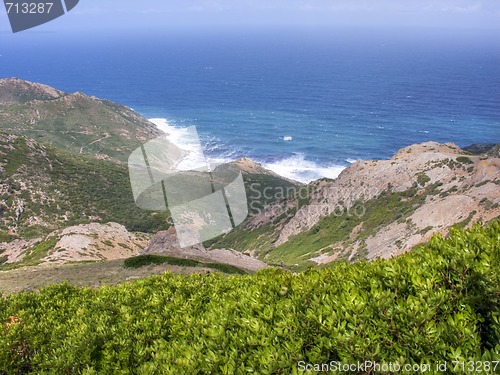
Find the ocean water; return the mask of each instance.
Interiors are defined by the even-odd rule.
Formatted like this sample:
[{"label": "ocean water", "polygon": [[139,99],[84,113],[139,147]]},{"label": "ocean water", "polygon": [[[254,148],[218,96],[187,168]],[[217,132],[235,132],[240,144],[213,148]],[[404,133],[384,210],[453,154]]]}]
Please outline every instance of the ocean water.
[{"label": "ocean water", "polygon": [[388,159],[401,147],[424,141],[454,142],[459,145],[500,142],[500,42],[481,33],[421,33],[385,31],[332,30],[301,31],[182,34],[111,36],[100,39],[79,38],[68,40],[52,35],[27,34],[0,44],[0,75],[42,82],[69,92],[80,91],[127,105],[168,131],[172,140],[189,147],[182,136],[184,127],[196,125],[206,156],[220,162],[248,156],[287,177],[306,182],[322,177],[336,177],[342,169],[357,159]]}]

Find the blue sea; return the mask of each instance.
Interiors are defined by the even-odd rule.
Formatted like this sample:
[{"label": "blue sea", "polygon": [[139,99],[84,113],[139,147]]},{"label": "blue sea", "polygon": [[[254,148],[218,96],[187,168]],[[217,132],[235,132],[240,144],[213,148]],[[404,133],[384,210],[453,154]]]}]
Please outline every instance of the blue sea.
[{"label": "blue sea", "polygon": [[424,141],[453,142],[460,146],[476,143],[500,143],[500,41],[486,32],[443,32],[439,30],[416,31],[340,29],[331,28],[319,30],[272,30],[231,32],[151,33],[94,37],[68,37],[47,33],[27,33],[5,38],[0,45],[0,77],[15,77],[45,83],[68,92],[79,91],[126,105],[168,130],[175,142],[182,142],[182,129],[195,124],[207,155],[214,160],[231,160],[249,157],[285,176],[304,182],[323,177],[336,177],[341,170],[357,159],[388,159],[401,147]]}]

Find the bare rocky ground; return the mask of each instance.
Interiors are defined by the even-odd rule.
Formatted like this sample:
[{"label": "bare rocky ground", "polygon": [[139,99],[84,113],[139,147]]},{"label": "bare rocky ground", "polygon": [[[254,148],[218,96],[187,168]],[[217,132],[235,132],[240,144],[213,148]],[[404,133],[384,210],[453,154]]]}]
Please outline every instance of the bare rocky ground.
[{"label": "bare rocky ground", "polygon": [[99,223],[88,224],[75,226],[55,231],[50,234],[44,239],[37,239],[29,241],[24,241],[18,240],[8,243],[0,243],[0,250],[4,250],[1,255],[8,257],[6,264],[21,262],[25,257],[30,255],[30,251],[36,244],[49,240],[56,241],[54,246],[45,254],[39,259],[43,263],[59,264],[70,262],[107,260],[111,260],[127,258],[138,254],[140,250],[145,247],[149,239],[148,235],[140,233],[129,233],[124,226],[116,223],[99,224]]},{"label": "bare rocky ground", "polygon": [[[446,234],[452,226],[461,223],[467,227],[479,221],[487,222],[500,216],[500,159],[497,154],[487,155],[471,155],[452,143],[443,144],[428,142],[400,149],[390,160],[358,161],[347,168],[334,180],[322,180],[312,183],[316,190],[308,204],[300,208],[292,218],[277,229],[278,237],[273,246],[277,247],[286,243],[292,237],[305,232],[317,225],[323,217],[330,215],[335,208],[343,210],[351,209],[379,196],[384,192],[405,192],[415,186],[419,189],[434,184],[439,184],[439,188],[426,196],[423,204],[414,208],[414,212],[403,222],[392,222],[379,230],[365,241],[356,241],[358,232],[363,228],[362,223],[351,232],[351,244],[347,250],[351,259],[362,251],[366,259],[387,258],[409,251],[418,244],[426,241],[436,232]],[[253,218],[248,227],[253,229],[275,222],[291,202],[281,202]],[[310,259],[321,265],[337,259],[341,243],[333,243],[324,251],[311,254]]]},{"label": "bare rocky ground", "polygon": [[111,260],[127,258],[136,255],[147,243],[149,236],[145,234],[131,233],[122,225],[115,223],[100,224],[94,223],[82,225],[67,228],[54,232],[53,235],[59,238],[54,250],[50,251],[48,255],[42,259],[48,262],[86,261],[99,260]]},{"label": "bare rocky ground", "polygon": [[245,254],[233,250],[221,249],[208,250],[201,244],[184,248],[180,248],[178,244],[174,228],[172,227],[167,231],[163,231],[156,234],[145,249],[139,253],[143,255],[148,254],[154,254],[187,259],[193,259],[208,263],[222,263],[231,265],[252,272],[260,270],[267,267],[267,264],[257,259]]},{"label": "bare rocky ground", "polygon": [[2,257],[6,257],[5,264],[12,263],[16,263],[21,261],[24,257],[27,251],[32,248],[42,240],[38,237],[37,239],[25,240],[15,240],[11,242],[4,242],[0,243],[0,252],[2,255]]}]

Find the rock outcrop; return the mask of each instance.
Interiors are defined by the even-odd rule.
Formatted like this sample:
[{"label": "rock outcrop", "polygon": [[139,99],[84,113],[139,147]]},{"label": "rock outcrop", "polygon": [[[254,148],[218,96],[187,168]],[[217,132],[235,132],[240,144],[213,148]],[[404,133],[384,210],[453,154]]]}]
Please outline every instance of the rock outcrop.
[{"label": "rock outcrop", "polygon": [[69,227],[62,230],[54,231],[44,238],[40,238],[27,241],[17,240],[7,243],[0,243],[0,248],[7,264],[20,262],[38,251],[42,253],[36,254],[38,262],[56,264],[72,262],[122,259],[137,255],[141,249],[146,246],[149,236],[145,234],[130,233],[124,226],[116,223],[101,224],[97,223],[92,223]]},{"label": "rock outcrop", "polygon": [[[318,180],[309,186],[315,190],[306,203],[299,207],[296,200],[283,201],[272,205],[251,219],[244,230],[253,231],[267,225],[267,235],[276,237],[270,249],[263,249],[270,254],[277,248],[286,254],[288,242],[296,236],[319,230],[325,218],[349,212],[357,224],[348,237],[323,248],[311,248],[309,254],[301,257],[312,259],[319,264],[337,259],[340,255],[344,259],[391,257],[402,253],[427,240],[436,232],[446,234],[453,225],[469,226],[478,221],[486,222],[500,216],[500,158],[490,154],[495,147],[488,147],[488,154],[472,155],[449,143],[426,142],[401,149],[389,160],[358,161],[347,168],[334,180]],[[385,221],[381,217],[375,231],[365,221],[367,216],[366,209],[375,210],[377,204],[384,204],[384,197],[399,193],[402,204],[409,204],[408,212],[396,221]]]},{"label": "rock outcrop", "polygon": [[173,227],[168,230],[160,232],[153,236],[147,247],[139,253],[142,255],[151,254],[169,256],[186,259],[193,259],[209,263],[219,263],[228,264],[249,271],[257,271],[266,267],[265,263],[254,258],[236,251],[224,249],[220,249],[208,250],[201,244],[183,248],[180,247],[177,240],[175,229]]},{"label": "rock outcrop", "polygon": [[[292,236],[309,229],[315,225],[328,209],[314,209],[314,207],[338,207],[351,208],[356,201],[367,201],[376,197],[384,191],[401,192],[411,189],[415,185],[431,184],[440,183],[442,192],[454,190],[451,194],[466,196],[477,204],[463,207],[463,213],[459,217],[468,215],[475,207],[477,212],[482,212],[479,202],[484,198],[491,197],[493,204],[500,202],[500,191],[494,181],[500,180],[500,159],[494,158],[482,161],[480,156],[468,156],[455,145],[451,144],[442,145],[435,142],[427,142],[422,144],[410,146],[399,150],[391,160],[369,161],[358,161],[342,172],[336,180],[319,187],[308,205],[302,208],[288,224],[282,230],[276,245],[284,243]],[[431,197],[427,203],[435,205],[439,202],[450,200],[450,205],[455,198],[444,197],[436,200]],[[499,215],[500,211],[496,211],[486,215],[488,219]],[[450,216],[448,221],[451,226],[457,222]],[[486,186],[475,187],[484,181]],[[426,211],[433,212],[427,207],[420,207]],[[440,228],[445,224],[436,223],[436,227]],[[465,163],[459,161],[461,156]],[[441,221],[446,222],[444,217]],[[480,213],[477,218],[481,217]]]},{"label": "rock outcrop", "polygon": [[22,104],[32,100],[44,100],[48,101],[56,99],[66,95],[64,92],[43,84],[30,82],[15,78],[11,78],[7,79],[0,79],[0,108],[15,104]]}]

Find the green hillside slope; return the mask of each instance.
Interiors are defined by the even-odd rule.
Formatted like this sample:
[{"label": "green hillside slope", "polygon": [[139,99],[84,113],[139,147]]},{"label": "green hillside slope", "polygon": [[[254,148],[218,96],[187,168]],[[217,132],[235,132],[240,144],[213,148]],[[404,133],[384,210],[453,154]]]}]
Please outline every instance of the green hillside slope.
[{"label": "green hillside slope", "polygon": [[22,136],[0,133],[0,208],[3,220],[0,221],[0,239],[6,240],[7,234],[11,233],[12,237],[31,238],[46,234],[53,230],[79,224],[93,222],[118,222],[131,231],[153,232],[167,228],[167,213],[154,213],[140,209],[135,204],[132,195],[127,167],[110,161],[100,160],[87,156],[76,154],[44,145]]},{"label": "green hillside slope", "polygon": [[[155,232],[169,228],[168,213],[147,211],[139,208],[135,205],[130,185],[130,179],[127,167],[122,164],[73,153],[42,144],[26,137],[0,132],[0,211],[2,220],[0,220],[0,241],[8,241],[16,237],[25,239],[41,236],[54,230],[74,225],[92,222],[116,222],[125,226],[129,231]],[[254,173],[243,172],[247,187],[262,190],[269,186],[294,187],[293,183],[271,174],[262,169]],[[270,202],[261,194],[261,198],[249,202],[254,209]],[[236,162],[230,166],[239,167]]]},{"label": "green hillside slope", "polygon": [[0,84],[0,131],[27,136],[36,140],[78,153],[94,155],[100,158],[111,158],[122,161],[126,161],[131,152],[145,142],[161,134],[156,126],[128,108],[108,101],[85,95],[81,93],[68,94],[44,85],[16,79],[1,79]]}]

